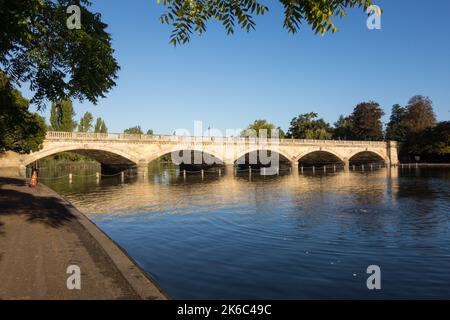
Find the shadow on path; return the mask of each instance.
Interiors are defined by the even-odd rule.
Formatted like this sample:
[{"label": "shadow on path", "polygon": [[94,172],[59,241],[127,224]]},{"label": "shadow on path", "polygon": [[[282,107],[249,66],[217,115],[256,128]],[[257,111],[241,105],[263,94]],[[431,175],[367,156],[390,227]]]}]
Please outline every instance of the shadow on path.
[{"label": "shadow on path", "polygon": [[[11,215],[25,215],[28,222],[32,223],[39,222],[55,228],[61,227],[62,225],[75,218],[75,216],[69,212],[67,208],[68,204],[56,197],[49,195],[42,189],[38,188],[34,189],[27,187],[25,181],[12,178],[0,178],[0,216]],[[24,188],[29,188],[28,192],[18,191]],[[2,233],[2,224],[0,221],[0,236]]]}]

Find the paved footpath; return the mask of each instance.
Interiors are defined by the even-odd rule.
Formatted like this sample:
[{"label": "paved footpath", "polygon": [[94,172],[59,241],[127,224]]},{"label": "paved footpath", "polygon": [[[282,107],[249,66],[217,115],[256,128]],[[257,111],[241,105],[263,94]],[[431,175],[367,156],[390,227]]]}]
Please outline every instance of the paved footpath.
[{"label": "paved footpath", "polygon": [[[166,299],[167,297],[119,247],[82,214],[53,191],[41,184],[35,189],[29,187],[23,179],[0,178],[0,299]],[[81,272],[81,290],[69,290],[66,283],[69,276],[66,272],[69,265],[79,265]]]}]

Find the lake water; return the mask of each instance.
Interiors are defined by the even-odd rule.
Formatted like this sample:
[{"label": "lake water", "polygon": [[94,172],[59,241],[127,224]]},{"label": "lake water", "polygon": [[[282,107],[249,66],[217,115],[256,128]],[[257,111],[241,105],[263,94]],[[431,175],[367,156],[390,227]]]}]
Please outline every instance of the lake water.
[{"label": "lake water", "polygon": [[[450,169],[408,168],[381,169],[372,171],[314,173],[310,172],[263,178],[254,173],[250,180],[248,174],[206,174],[203,180],[200,175],[189,175],[185,178],[172,168],[157,167],[151,170],[148,179],[132,179],[116,177],[103,178],[99,181],[82,172],[69,185],[67,177],[43,181],[71,202],[128,252],[130,256],[174,298],[238,299],[369,298],[450,298]],[[378,265],[381,270],[381,290],[368,290],[366,283],[369,276],[366,272],[369,265]]]}]

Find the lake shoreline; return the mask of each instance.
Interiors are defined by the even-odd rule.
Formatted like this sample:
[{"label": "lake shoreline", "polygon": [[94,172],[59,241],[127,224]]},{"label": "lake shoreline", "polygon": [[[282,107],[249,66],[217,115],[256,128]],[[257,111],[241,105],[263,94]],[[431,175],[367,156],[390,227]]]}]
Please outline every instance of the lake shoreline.
[{"label": "lake shoreline", "polygon": [[[40,184],[35,188],[30,188],[25,179],[9,178],[0,177],[0,240],[0,299],[138,299],[167,300],[168,296],[137,264],[132,258],[80,211],[47,186]],[[68,267],[74,265],[79,266],[81,273],[81,289],[70,290],[67,286],[67,279],[72,275],[67,273]]]}]

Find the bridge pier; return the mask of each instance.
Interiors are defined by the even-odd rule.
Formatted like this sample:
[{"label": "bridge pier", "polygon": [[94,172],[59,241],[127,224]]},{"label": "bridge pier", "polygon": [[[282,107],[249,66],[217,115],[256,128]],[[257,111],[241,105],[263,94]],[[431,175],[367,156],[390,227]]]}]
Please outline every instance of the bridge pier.
[{"label": "bridge pier", "polygon": [[138,178],[146,178],[148,175],[148,163],[146,162],[139,162],[139,163],[137,167],[137,174]]},{"label": "bridge pier", "polygon": [[228,176],[234,176],[235,174],[235,167],[234,163],[232,164],[225,164],[225,174]]},{"label": "bridge pier", "polygon": [[388,141],[387,144],[387,153],[389,161],[389,166],[386,162],[387,167],[393,166],[397,166],[399,162],[398,156],[399,150],[399,145],[397,142],[393,141]]},{"label": "bridge pier", "polygon": [[344,171],[350,171],[350,162],[348,158],[344,158],[346,159],[343,159],[344,163]]},{"label": "bridge pier", "polygon": [[299,175],[299,165],[298,161],[293,160],[291,163],[291,171],[292,175],[297,176]]}]

